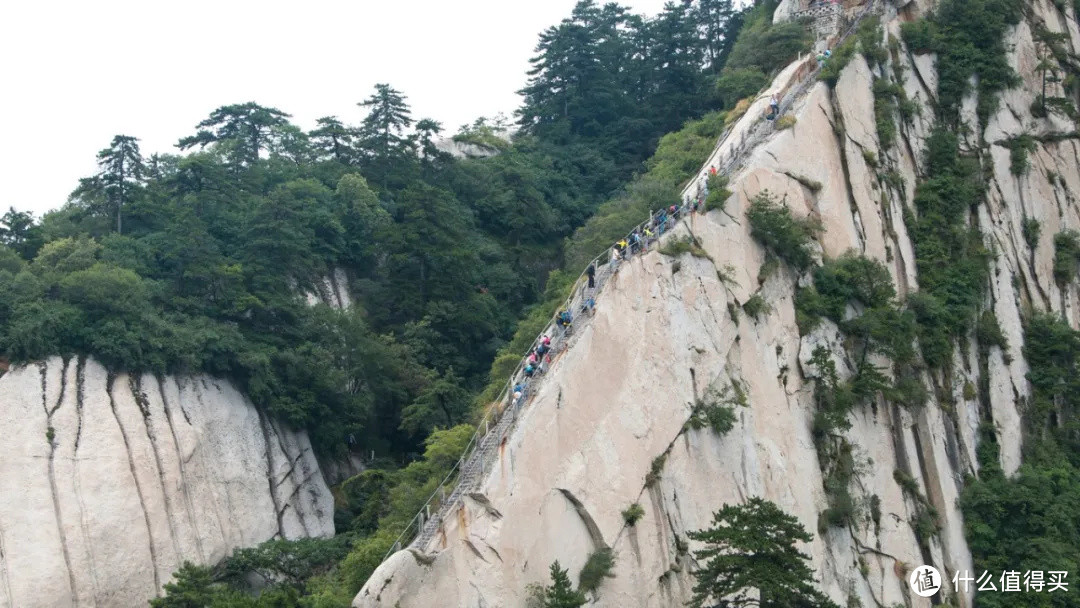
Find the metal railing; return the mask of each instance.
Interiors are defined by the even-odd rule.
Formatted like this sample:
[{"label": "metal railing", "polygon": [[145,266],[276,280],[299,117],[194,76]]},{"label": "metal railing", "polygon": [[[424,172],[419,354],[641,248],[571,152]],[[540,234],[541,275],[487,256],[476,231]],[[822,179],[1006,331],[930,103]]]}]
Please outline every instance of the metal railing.
[{"label": "metal railing", "polygon": [[[722,162],[717,159],[734,130],[734,125],[723,132],[712,152],[697,174],[694,179],[690,180],[682,192],[682,199],[686,199],[701,180],[708,175],[710,168],[716,166],[718,173],[730,176],[741,167],[742,163],[749,157],[747,153],[761,143],[777,130],[776,121],[757,120],[754,126],[741,134],[738,144],[733,145]],[[797,100],[816,84],[824,65],[818,65],[787,90],[780,100],[778,118],[788,113]],[[843,31],[836,39],[834,46],[838,46],[851,36],[863,19],[875,12],[882,5],[882,0],[870,0],[857,14],[850,18]],[[814,61],[812,56],[802,61]]]},{"label": "metal railing", "polygon": [[[384,556],[383,560],[402,548],[404,543],[424,549],[434,537],[445,517],[464,495],[480,485],[485,475],[490,472],[499,447],[512,430],[518,412],[530,403],[536,391],[532,385],[541,381],[546,372],[531,379],[524,376],[525,360],[546,335],[552,340],[552,353],[561,353],[567,349],[572,334],[568,331],[560,332],[558,318],[561,311],[570,311],[575,316],[574,323],[580,327],[589,317],[577,314],[588,297],[596,297],[608,279],[617,272],[617,264],[606,263],[610,247],[588,263],[596,269],[595,288],[590,292],[587,287],[587,269],[580,274],[563,304],[554,314],[542,333],[534,340],[497,397],[484,413],[462,455],[425,502]],[[638,234],[641,240],[641,255],[666,232],[672,231],[678,222],[692,215],[691,200],[700,201],[701,181],[716,164],[713,160],[733,131],[734,125],[725,130],[700,172],[684,187],[677,220],[671,223],[670,228],[656,225],[656,217],[651,212],[649,218],[632,229],[624,238],[629,241],[632,234]],[[717,167],[717,173],[730,176],[739,168],[749,152],[776,130],[774,122],[760,120],[749,132],[744,132],[738,145],[733,147],[726,160]],[[789,89],[780,102],[780,115],[787,113],[796,100],[814,85],[821,69],[819,65]],[[837,42],[842,42],[853,33],[858,24],[877,7],[881,0],[872,0],[852,20]],[[519,384],[524,386],[521,398],[515,401],[513,388]],[[657,227],[659,231],[650,239],[645,239],[646,229]],[[557,356],[552,358],[552,366],[557,360]]]}]

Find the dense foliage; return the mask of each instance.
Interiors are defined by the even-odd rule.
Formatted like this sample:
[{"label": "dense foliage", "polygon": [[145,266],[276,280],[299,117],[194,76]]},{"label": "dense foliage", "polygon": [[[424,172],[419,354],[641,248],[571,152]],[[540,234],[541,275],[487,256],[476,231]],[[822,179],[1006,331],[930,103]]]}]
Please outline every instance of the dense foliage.
[{"label": "dense foliage", "polygon": [[[17,362],[52,355],[93,354],[111,368],[164,373],[200,371],[233,379],[255,403],[292,425],[311,430],[317,447],[324,452],[344,449],[346,437],[381,453],[408,453],[432,428],[460,423],[469,411],[469,391],[482,384],[492,353],[510,334],[521,308],[542,291],[541,273],[557,261],[555,242],[589,212],[581,177],[552,169],[558,152],[544,152],[528,140],[499,158],[456,161],[441,155],[418,156],[419,135],[389,140],[375,130],[349,153],[371,161],[347,164],[318,151],[318,134],[304,134],[284,121],[281,112],[246,104],[221,108],[202,124],[197,143],[209,146],[188,156],[143,158],[128,138],[116,138],[126,151],[103,150],[100,175],[82,181],[67,207],[47,215],[13,246],[37,239],[39,248],[22,247],[23,264],[9,264],[0,276],[0,350]],[[308,304],[301,293],[328,295],[332,291],[354,294],[356,305],[346,312]],[[142,175],[142,179],[114,176],[113,156],[130,158],[125,175]],[[398,120],[407,107],[373,109]],[[531,230],[516,231],[527,207]],[[130,181],[123,191],[108,184]]]},{"label": "dense foliage", "polygon": [[725,505],[714,514],[711,528],[689,533],[690,538],[704,543],[704,548],[693,552],[701,567],[692,572],[696,580],[693,599],[689,605],[698,608],[713,605],[722,599],[722,605],[734,607],[753,606],[771,607],[802,606],[809,608],[835,608],[835,604],[813,586],[813,574],[808,562],[810,557],[797,550],[796,542],[809,543],[812,539],[795,517],[786,513],[773,503],[759,497],[751,497],[742,505]]},{"label": "dense foliage", "polygon": [[1016,74],[1007,63],[1005,33],[1008,27],[1019,22],[1023,9],[1023,0],[946,0],[940,3],[935,14],[924,20],[902,25],[903,38],[914,51],[937,52],[939,117],[952,126],[958,125],[959,111],[963,99],[971,90],[972,76],[976,76],[977,113],[983,125],[997,104],[998,93],[1018,83]]},{"label": "dense foliage", "polygon": [[751,235],[763,244],[768,252],[790,264],[794,270],[801,272],[809,269],[814,262],[813,237],[822,230],[819,222],[813,218],[795,218],[788,207],[775,199],[768,191],[763,191],[754,197],[747,211],[747,218],[751,226]]},{"label": "dense foliage", "polygon": [[928,139],[926,155],[929,176],[917,188],[915,198],[917,217],[909,213],[904,215],[914,243],[921,293],[908,301],[919,322],[919,337],[925,360],[930,367],[940,368],[950,362],[955,338],[963,337],[972,327],[984,295],[989,274],[989,253],[984,246],[981,233],[967,221],[972,210],[983,201],[984,190],[978,158],[961,155],[958,138],[954,132],[939,127]]},{"label": "dense foliage", "polygon": [[[1061,319],[1048,315],[1037,315],[1026,322],[1024,352],[1030,366],[1028,377],[1032,392],[1023,414],[1025,431],[1024,463],[1013,477],[1006,477],[1001,468],[996,437],[992,426],[983,427],[978,454],[980,469],[978,479],[969,479],[961,499],[968,542],[978,572],[1029,571],[1059,571],[1076,572],[1080,562],[1076,549],[1080,544],[1080,383],[1080,334]],[[1075,593],[1039,593],[1026,591],[1020,594],[979,594],[979,605],[987,607],[1022,606],[1080,607]]]},{"label": "dense foliage", "polygon": [[591,177],[610,192],[626,180],[648,158],[658,138],[715,106],[715,75],[724,65],[744,16],[730,0],[703,0],[667,4],[659,15],[649,20],[629,13],[627,9],[614,3],[601,5],[591,0],[581,0],[568,18],[541,33],[526,88],[520,91],[526,103],[519,113],[519,125],[529,134],[570,147],[586,157],[600,157],[605,161],[590,168]]},{"label": "dense foliage", "polygon": [[583,592],[572,588],[567,571],[560,567],[557,560],[550,567],[552,584],[544,589],[543,598],[543,608],[577,608],[585,604],[587,600]]}]

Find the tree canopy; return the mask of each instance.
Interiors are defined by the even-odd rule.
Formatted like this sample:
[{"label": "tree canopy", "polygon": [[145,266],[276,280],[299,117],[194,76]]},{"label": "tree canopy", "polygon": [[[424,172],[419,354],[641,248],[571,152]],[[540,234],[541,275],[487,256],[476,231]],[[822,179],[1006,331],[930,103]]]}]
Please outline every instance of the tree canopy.
[{"label": "tree canopy", "polygon": [[758,606],[762,608],[801,607],[837,608],[835,604],[813,586],[813,573],[808,564],[809,557],[796,548],[796,542],[808,543],[813,538],[796,519],[771,502],[754,496],[743,505],[725,505],[713,515],[713,528],[689,533],[691,539],[704,543],[704,548],[694,551],[695,558],[704,565],[693,572],[696,582],[691,607],[700,608],[720,602],[730,607]]}]

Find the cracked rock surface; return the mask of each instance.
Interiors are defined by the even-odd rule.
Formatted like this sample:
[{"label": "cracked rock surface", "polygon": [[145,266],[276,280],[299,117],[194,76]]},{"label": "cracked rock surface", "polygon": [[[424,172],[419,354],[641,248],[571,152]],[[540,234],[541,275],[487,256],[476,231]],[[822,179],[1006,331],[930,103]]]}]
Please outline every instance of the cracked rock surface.
[{"label": "cracked rock surface", "polygon": [[0,551],[0,608],[145,606],[184,561],[212,565],[238,547],[252,546],[276,537],[328,536],[333,534],[333,501],[305,433],[294,432],[266,418],[228,383],[201,376],[182,378],[110,374],[93,359],[54,359],[15,368],[0,378]]}]

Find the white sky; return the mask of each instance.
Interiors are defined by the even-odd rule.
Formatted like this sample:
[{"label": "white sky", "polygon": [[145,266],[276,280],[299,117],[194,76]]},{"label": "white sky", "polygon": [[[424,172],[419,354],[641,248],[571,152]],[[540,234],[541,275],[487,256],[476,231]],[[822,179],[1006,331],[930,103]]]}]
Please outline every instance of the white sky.
[{"label": "white sky", "polygon": [[[522,87],[539,32],[569,15],[576,0],[307,0],[295,2],[239,0],[11,0],[0,3],[0,114],[6,124],[0,139],[0,215],[10,206],[40,214],[63,204],[79,178],[95,173],[95,155],[118,133],[140,137],[143,153],[178,151],[172,146],[219,105],[254,101],[292,113],[294,123],[309,130],[319,116],[336,115],[349,124],[358,123],[364,114],[355,104],[371,95],[375,83],[386,82],[407,94],[415,118],[434,117],[450,133],[479,116],[513,112],[520,102],[514,92]],[[655,15],[665,0],[620,0],[636,12]]]}]

